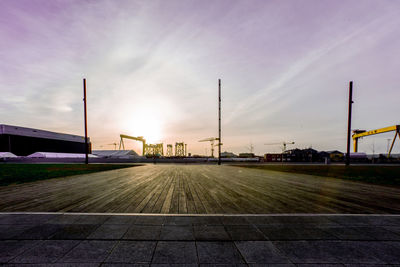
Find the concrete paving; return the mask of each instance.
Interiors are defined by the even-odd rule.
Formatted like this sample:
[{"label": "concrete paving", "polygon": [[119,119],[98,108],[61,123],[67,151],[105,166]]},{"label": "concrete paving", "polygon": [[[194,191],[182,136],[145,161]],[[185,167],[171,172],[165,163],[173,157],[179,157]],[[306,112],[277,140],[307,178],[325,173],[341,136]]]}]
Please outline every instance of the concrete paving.
[{"label": "concrete paving", "polygon": [[275,215],[211,215],[129,214],[17,213],[0,213],[0,264],[7,266],[82,266],[309,266],[363,266],[400,265],[400,215],[313,215],[309,214]]}]

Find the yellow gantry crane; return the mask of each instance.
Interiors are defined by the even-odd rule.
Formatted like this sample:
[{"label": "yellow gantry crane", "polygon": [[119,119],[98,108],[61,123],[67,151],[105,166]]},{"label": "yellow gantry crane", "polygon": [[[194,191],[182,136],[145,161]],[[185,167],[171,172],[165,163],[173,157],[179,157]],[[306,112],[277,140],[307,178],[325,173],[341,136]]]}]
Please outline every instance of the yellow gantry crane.
[{"label": "yellow gantry crane", "polygon": [[400,125],[393,125],[395,126],[391,126],[374,130],[367,131],[365,130],[353,130],[353,136],[352,134],[354,148],[354,152],[358,152],[358,139],[364,137],[372,135],[395,131],[395,134],[388,152],[388,157],[389,157],[394,145],[397,136],[399,136],[399,140],[400,138]]},{"label": "yellow gantry crane", "polygon": [[124,150],[125,150],[123,139],[129,139],[142,142],[143,146],[142,155],[145,156],[146,150],[146,140],[142,137],[144,136],[135,137],[122,134],[120,134],[120,139],[119,150],[121,150],[121,145]]},{"label": "yellow gantry crane", "polygon": [[120,134],[120,139],[119,150],[121,150],[121,145],[123,149],[125,149],[123,139],[129,139],[142,142],[143,146],[142,153],[143,156],[163,156],[163,143],[153,144],[146,144],[146,141],[143,136],[141,136],[135,137],[122,134]]}]

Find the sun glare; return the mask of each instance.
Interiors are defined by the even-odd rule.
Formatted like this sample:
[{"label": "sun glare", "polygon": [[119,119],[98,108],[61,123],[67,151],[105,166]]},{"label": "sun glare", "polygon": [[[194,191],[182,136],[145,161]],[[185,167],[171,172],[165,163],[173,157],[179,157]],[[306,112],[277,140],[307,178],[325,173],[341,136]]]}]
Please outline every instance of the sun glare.
[{"label": "sun glare", "polygon": [[148,144],[161,142],[162,136],[162,129],[161,122],[157,119],[153,117],[148,116],[144,116],[142,117],[133,119],[133,120],[129,122],[129,126],[125,127],[128,129],[127,133],[128,135],[137,136],[143,136],[144,138]]}]

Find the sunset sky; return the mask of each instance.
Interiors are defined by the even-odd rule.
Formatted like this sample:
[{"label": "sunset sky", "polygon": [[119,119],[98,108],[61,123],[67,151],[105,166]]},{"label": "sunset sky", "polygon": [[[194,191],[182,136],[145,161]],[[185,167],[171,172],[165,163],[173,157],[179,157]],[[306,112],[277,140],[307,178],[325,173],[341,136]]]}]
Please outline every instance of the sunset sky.
[{"label": "sunset sky", "polygon": [[[222,78],[222,125],[223,151],[247,152],[251,142],[257,154],[280,151],[280,146],[265,146],[264,143],[295,141],[298,148],[312,147],[318,150],[345,150],[346,141],[348,86],[350,80],[354,80],[353,129],[375,129],[400,123],[400,1],[382,0],[377,1],[307,0],[294,1],[242,0],[191,1],[187,0],[106,1],[2,0],[0,4],[0,124],[8,124],[83,135],[82,79],[86,77],[88,88],[88,128],[94,149],[113,149],[111,143],[118,142],[120,133],[136,136],[143,136],[151,142],[175,143],[183,141],[188,144],[189,152],[196,154],[210,153],[209,144],[197,140],[218,135],[217,79]],[[360,143],[360,151],[370,153],[384,153],[387,149],[387,139],[393,137],[393,133],[363,139]],[[127,141],[128,148],[133,148],[140,152],[140,145],[132,141]],[[400,153],[400,141],[395,146],[394,153]]]}]

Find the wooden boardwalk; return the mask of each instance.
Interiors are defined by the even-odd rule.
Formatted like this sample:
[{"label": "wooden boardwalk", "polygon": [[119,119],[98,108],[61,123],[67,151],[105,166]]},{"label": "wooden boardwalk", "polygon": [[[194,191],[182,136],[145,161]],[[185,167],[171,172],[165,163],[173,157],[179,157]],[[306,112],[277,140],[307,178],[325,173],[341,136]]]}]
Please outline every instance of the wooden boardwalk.
[{"label": "wooden boardwalk", "polygon": [[115,170],[85,175],[40,181],[32,183],[0,187],[0,211],[83,212],[146,213],[213,214],[217,213],[240,214],[260,213],[264,214],[277,213],[400,213],[400,189],[386,186],[373,185],[335,179],[298,174],[251,169],[229,166],[201,165],[144,165],[146,166]]}]

